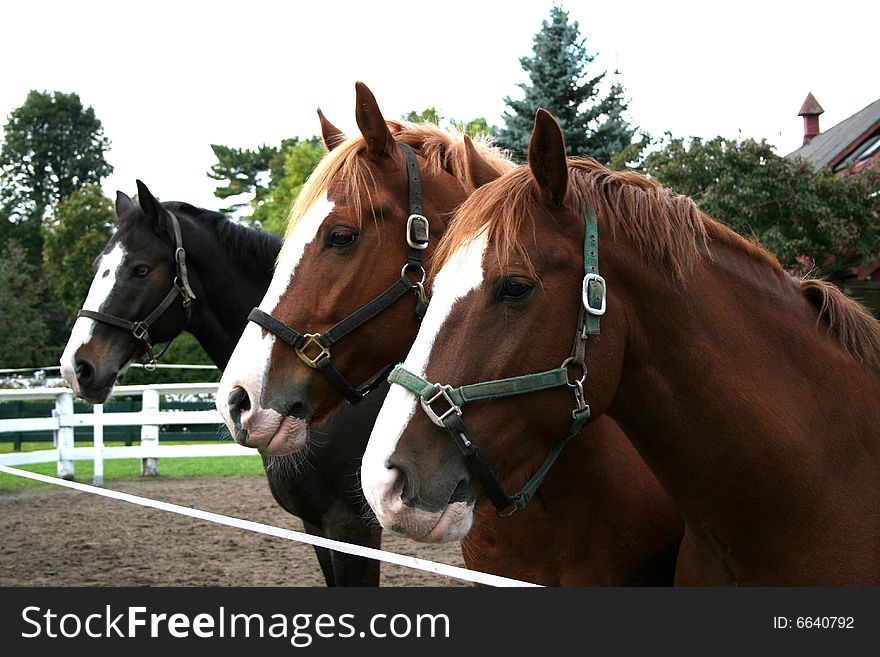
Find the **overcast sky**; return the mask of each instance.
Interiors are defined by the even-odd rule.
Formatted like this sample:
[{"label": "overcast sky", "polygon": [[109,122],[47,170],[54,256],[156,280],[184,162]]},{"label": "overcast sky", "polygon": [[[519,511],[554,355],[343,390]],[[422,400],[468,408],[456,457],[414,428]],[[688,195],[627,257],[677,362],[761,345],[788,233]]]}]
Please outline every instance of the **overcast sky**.
[{"label": "overcast sky", "polygon": [[[373,90],[387,119],[433,105],[444,115],[468,120],[479,115],[500,126],[506,95],[518,97],[517,83],[527,79],[517,60],[531,53],[532,40],[555,0],[336,1],[316,0],[309,2],[154,0],[150,3],[28,0],[3,4],[3,36],[0,40],[0,110],[4,124],[10,111],[23,103],[29,89],[79,93],[84,103],[94,107],[113,146],[107,157],[116,170],[104,186],[109,195],[119,188],[132,195],[139,177],[163,200],[181,200],[216,209],[224,203],[212,195],[215,183],[205,175],[214,161],[210,143],[249,147],[318,133],[317,106],[344,131],[354,132],[354,82],[361,79]],[[810,90],[826,110],[820,121],[824,131],[880,97],[877,45],[880,3],[849,0],[832,2],[749,0],[734,2],[568,0],[562,4],[579,23],[590,53],[599,53],[592,70],[616,70],[630,100],[629,120],[653,134],[766,138],[783,155],[800,146],[803,122],[796,112]]]}]

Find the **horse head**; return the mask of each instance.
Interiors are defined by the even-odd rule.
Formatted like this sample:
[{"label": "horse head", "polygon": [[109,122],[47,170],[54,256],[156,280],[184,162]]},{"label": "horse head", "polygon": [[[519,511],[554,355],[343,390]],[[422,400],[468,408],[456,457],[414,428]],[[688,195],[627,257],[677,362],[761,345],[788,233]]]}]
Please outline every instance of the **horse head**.
[{"label": "horse head", "polygon": [[95,274],[82,309],[75,322],[61,359],[61,371],[65,381],[78,396],[91,403],[104,403],[119,376],[132,362],[145,355],[153,358],[153,345],[170,340],[181,332],[187,323],[187,299],[192,299],[188,281],[181,281],[180,237],[176,219],[153,195],[144,183],[137,181],[139,205],[121,191],[116,194],[116,230],[94,263]]},{"label": "horse head", "polygon": [[415,335],[427,300],[425,267],[452,211],[491,168],[471,144],[452,144],[439,129],[385,121],[371,90],[360,82],[356,86],[356,118],[360,133],[348,140],[319,112],[323,136],[329,151],[302,190],[292,210],[278,264],[270,287],[251,319],[225,371],[218,392],[218,408],[236,440],[269,455],[297,452],[307,444],[309,423],[318,424],[345,399],[355,404],[407,351]]},{"label": "horse head", "polygon": [[596,253],[584,221],[588,209],[571,187],[562,131],[550,114],[539,110],[530,144],[528,164],[476,190],[458,209],[435,257],[439,269],[433,282],[431,305],[407,359],[390,377],[393,384],[377,420],[362,463],[362,484],[367,498],[384,528],[420,541],[460,540],[470,529],[475,501],[488,498],[502,512],[518,508],[523,498],[505,492],[530,489],[541,481],[531,475],[544,469],[563,437],[573,438],[591,415],[600,416],[610,405],[621,366],[626,329],[623,309],[608,300],[600,335],[583,340],[579,318],[589,309],[605,311],[604,282],[600,300],[586,301],[585,246]]}]

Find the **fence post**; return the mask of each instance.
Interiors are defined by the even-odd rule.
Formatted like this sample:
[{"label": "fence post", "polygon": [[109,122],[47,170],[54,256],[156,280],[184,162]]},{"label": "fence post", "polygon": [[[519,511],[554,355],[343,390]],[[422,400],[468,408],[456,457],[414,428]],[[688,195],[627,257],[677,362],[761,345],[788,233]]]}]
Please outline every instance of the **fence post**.
[{"label": "fence post", "polygon": [[93,484],[99,487],[103,485],[104,466],[103,449],[104,445],[103,404],[96,404],[93,408],[94,424],[93,428],[94,464]]},{"label": "fence post", "polygon": [[[23,434],[19,432],[14,434],[13,435],[14,451],[21,451],[21,445],[23,438]],[[15,413],[10,417],[22,417],[23,403],[22,401],[14,401],[15,409]]]},{"label": "fence post", "polygon": [[[54,442],[58,451],[57,476],[62,479],[73,480],[75,475],[74,461],[67,459],[62,459],[63,450],[72,450],[74,446],[74,426],[60,426],[54,433]],[[59,423],[63,423],[64,418],[71,418],[73,414],[73,395],[69,392],[65,392],[58,395],[53,413],[54,417],[58,418]]]},{"label": "fence post", "polygon": [[[141,447],[148,447],[158,446],[159,440],[159,425],[143,425],[141,429]],[[159,411],[159,394],[157,390],[152,389],[148,389],[143,391],[142,400],[142,411],[146,412]],[[143,458],[142,463],[142,476],[149,477],[158,476],[158,458]]]}]

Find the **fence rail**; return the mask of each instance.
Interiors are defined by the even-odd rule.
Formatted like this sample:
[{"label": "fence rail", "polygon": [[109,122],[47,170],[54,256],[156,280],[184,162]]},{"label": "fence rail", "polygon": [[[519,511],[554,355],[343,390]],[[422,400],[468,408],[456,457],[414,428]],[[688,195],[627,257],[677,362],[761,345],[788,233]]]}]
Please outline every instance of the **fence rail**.
[{"label": "fence rail", "polygon": [[[220,425],[222,421],[217,410],[160,410],[160,398],[162,394],[216,394],[218,383],[198,383],[194,384],[166,384],[118,386],[111,396],[141,396],[141,411],[105,413],[102,405],[95,405],[89,413],[75,413],[72,391],[66,388],[40,388],[16,390],[0,390],[0,401],[51,400],[55,402],[51,417],[0,419],[0,434],[52,431],[54,449],[0,454],[0,464],[9,466],[56,462],[58,475],[62,479],[72,480],[75,473],[74,462],[78,460],[94,460],[94,484],[103,484],[103,461],[107,459],[132,458],[142,459],[142,474],[149,476],[158,474],[158,458],[256,455],[256,451],[231,442],[217,444],[177,445],[159,445],[160,426],[191,425]],[[140,445],[104,447],[104,427],[141,426]],[[92,427],[93,447],[74,447],[74,429]]]}]

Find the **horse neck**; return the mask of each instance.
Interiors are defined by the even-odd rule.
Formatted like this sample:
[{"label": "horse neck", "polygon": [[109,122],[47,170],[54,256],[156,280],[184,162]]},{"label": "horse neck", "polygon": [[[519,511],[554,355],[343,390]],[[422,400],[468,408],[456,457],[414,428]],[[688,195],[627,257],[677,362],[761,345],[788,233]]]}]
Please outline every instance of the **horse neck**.
[{"label": "horse neck", "polygon": [[[760,541],[781,522],[787,523],[801,511],[814,514],[817,494],[843,502],[854,490],[847,481],[861,477],[878,489],[878,443],[880,376],[845,353],[826,325],[816,323],[816,311],[799,292],[797,282],[727,245],[713,244],[713,259],[699,262],[684,282],[673,281],[656,266],[632,266],[611,249],[604,259],[612,265],[604,272],[612,294],[622,294],[638,325],[629,327],[621,380],[609,414],[619,422],[692,527],[704,528],[714,542],[748,552],[743,542]],[[736,513],[734,509],[765,509],[765,513]],[[812,518],[798,518],[808,532]],[[767,508],[769,499],[776,501],[775,510]]]},{"label": "horse neck", "polygon": [[266,237],[255,230],[241,233],[242,248],[230,248],[222,243],[216,231],[222,220],[200,221],[188,216],[182,216],[181,224],[190,279],[197,296],[187,329],[197,340],[214,363],[221,369],[225,367],[247,323],[247,315],[261,300],[270,282],[280,243],[274,248],[257,248],[258,243]]}]

